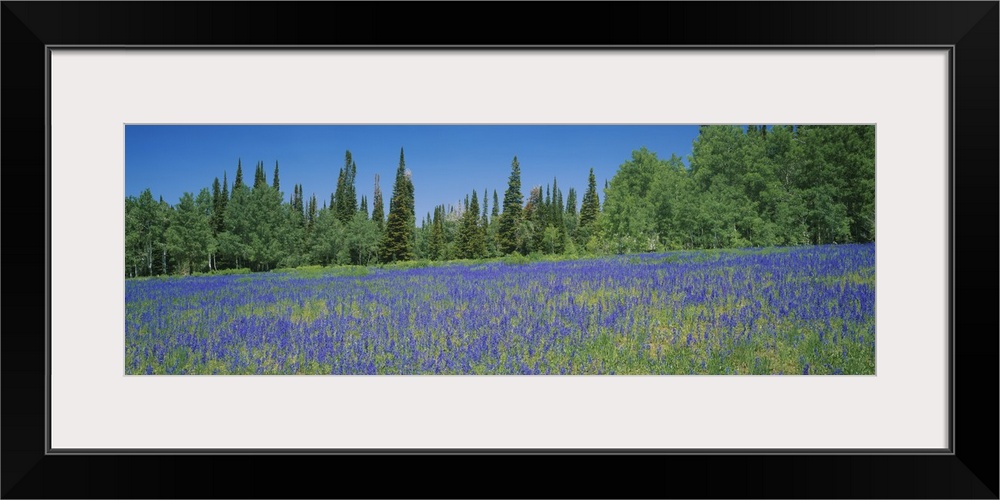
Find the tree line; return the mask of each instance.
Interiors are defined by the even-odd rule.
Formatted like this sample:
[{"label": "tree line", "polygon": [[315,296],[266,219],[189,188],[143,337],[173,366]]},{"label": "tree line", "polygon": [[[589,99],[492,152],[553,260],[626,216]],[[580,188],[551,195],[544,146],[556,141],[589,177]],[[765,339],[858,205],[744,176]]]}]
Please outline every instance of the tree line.
[{"label": "tree line", "polygon": [[604,187],[602,207],[592,167],[579,205],[574,188],[564,194],[554,177],[552,183],[522,192],[520,165],[515,155],[502,201],[496,189],[472,190],[461,203],[437,206],[416,225],[413,182],[401,149],[387,214],[377,174],[374,180],[370,211],[368,197],[356,195],[356,163],[347,150],[334,193],[320,207],[314,194],[306,201],[302,185],[295,185],[287,201],[280,187],[278,162],[269,183],[263,162],[257,162],[252,185],[244,184],[241,160],[230,190],[227,173],[197,194],[185,193],[175,205],[154,198],[150,189],[125,199],[125,274],[130,277],[248,268],[257,271],[306,265],[371,264],[416,260],[480,259],[510,255],[552,254],[573,255],[711,248],[860,242],[875,241],[875,150],[873,126],[702,126],[687,165],[675,155],[663,160],[644,148],[635,151]]}]

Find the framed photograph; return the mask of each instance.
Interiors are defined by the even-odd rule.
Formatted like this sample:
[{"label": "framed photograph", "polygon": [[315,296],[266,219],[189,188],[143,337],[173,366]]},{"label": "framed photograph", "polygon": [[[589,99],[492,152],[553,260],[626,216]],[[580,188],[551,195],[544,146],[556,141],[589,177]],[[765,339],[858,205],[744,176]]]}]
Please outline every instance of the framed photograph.
[{"label": "framed photograph", "polygon": [[[994,263],[997,174],[997,2],[726,4],[730,21],[653,36],[621,35],[614,47],[586,33],[610,12],[585,3],[566,45],[522,44],[455,29],[410,26],[383,38],[356,27],[324,36],[318,19],[387,19],[385,27],[443,7],[369,4],[114,4],[4,2],[4,162],[12,185],[45,186],[44,237],[12,239],[27,269],[44,269],[38,292],[8,299],[9,313],[32,310],[42,326],[4,336],[4,496],[304,496],[311,481],[288,486],[287,475],[302,467],[338,467],[341,475],[426,460],[469,475],[487,454],[503,467],[541,467],[543,457],[579,465],[583,474],[622,468],[652,480],[560,486],[533,495],[740,497],[998,497],[996,431],[973,423],[995,413],[996,335],[996,314],[971,305],[996,296],[996,286],[977,285],[990,268],[958,281],[978,250]],[[351,480],[337,496],[415,496],[416,468],[373,490]],[[39,235],[37,199],[7,205],[17,230]],[[712,4],[666,3],[667,20],[711,17]],[[250,460],[278,475],[234,486]],[[615,16],[650,18],[654,4],[608,7]],[[513,9],[500,15],[530,31],[548,26],[544,17],[525,20]],[[154,238],[148,227],[160,208],[171,225]],[[515,483],[490,487],[489,496],[523,495]],[[670,490],[662,470],[699,483]],[[588,227],[591,201],[597,201],[602,223]],[[246,208],[225,211],[223,199]],[[742,478],[723,485],[719,473]],[[738,20],[754,20],[752,34]]]}]

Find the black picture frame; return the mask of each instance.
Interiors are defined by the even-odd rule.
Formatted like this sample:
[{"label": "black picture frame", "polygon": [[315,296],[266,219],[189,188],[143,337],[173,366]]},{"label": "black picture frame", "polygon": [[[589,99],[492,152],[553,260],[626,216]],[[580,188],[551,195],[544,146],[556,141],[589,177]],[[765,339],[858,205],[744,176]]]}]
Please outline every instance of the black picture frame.
[{"label": "black picture frame", "polygon": [[[170,497],[304,498],[309,497],[509,497],[876,498],[998,498],[997,396],[998,336],[996,271],[998,199],[998,61],[999,2],[852,2],[558,3],[546,11],[538,4],[453,3],[87,2],[4,2],[0,11],[3,145],[0,156],[8,180],[4,205],[9,239],[2,249],[7,262],[33,275],[17,281],[4,296],[7,328],[2,338],[2,496],[6,498]],[[811,453],[777,454],[694,453],[681,455],[494,453],[437,453],[334,455],[270,454],[49,454],[46,437],[49,228],[40,193],[47,192],[47,46],[64,46],[412,46],[430,46],[575,46],[692,47],[737,46],[950,47],[952,64],[951,273],[952,428],[950,452],[933,454]],[[361,480],[374,470],[386,480],[374,483]],[[574,470],[572,478],[555,471]]]}]

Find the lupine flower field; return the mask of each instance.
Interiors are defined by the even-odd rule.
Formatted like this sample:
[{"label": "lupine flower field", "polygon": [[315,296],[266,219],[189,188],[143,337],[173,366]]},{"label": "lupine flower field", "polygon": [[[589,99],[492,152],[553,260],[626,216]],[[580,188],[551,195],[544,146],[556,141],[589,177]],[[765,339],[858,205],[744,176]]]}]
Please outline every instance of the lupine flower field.
[{"label": "lupine flower field", "polygon": [[638,375],[682,374],[875,374],[875,251],[874,244],[630,255],[554,262],[453,264],[408,269],[332,268],[241,275],[125,280],[125,369],[127,374],[294,374],[373,375],[447,374]]}]

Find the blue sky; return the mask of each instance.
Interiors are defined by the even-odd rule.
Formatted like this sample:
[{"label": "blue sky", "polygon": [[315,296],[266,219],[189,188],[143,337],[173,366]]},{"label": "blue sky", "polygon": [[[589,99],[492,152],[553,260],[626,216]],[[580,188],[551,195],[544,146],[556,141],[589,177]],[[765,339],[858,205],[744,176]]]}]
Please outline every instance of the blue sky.
[{"label": "blue sky", "polygon": [[655,125],[127,125],[125,133],[125,196],[138,196],[146,187],[173,206],[184,192],[196,193],[227,173],[230,188],[234,179],[238,159],[242,159],[245,183],[252,184],[255,163],[263,160],[270,184],[276,159],[279,163],[280,186],[287,202],[295,184],[302,184],[306,199],[314,193],[320,207],[335,189],[338,172],[344,164],[345,150],[350,150],[357,165],[356,189],[359,198],[365,194],[371,207],[375,173],[380,175],[386,213],[402,146],[407,168],[413,172],[417,225],[438,204],[455,204],[474,189],[480,194],[488,188],[490,204],[495,189],[502,205],[513,157],[517,155],[521,171],[522,193],[526,198],[531,186],[550,184],[555,176],[565,197],[571,186],[578,191],[578,207],[586,188],[589,169],[593,166],[602,203],[604,181],[612,178],[620,165],[630,159],[632,151],[644,146],[664,159],[673,153],[687,160],[699,126]]}]

